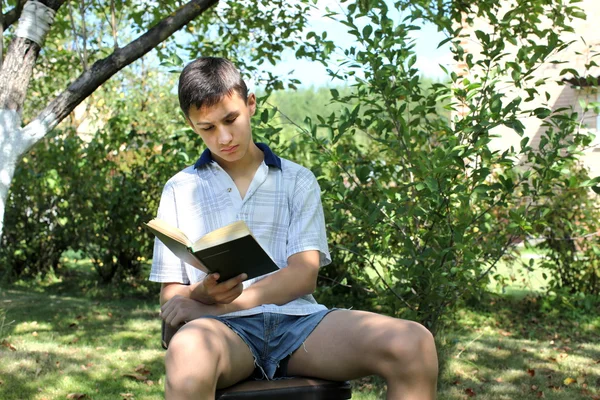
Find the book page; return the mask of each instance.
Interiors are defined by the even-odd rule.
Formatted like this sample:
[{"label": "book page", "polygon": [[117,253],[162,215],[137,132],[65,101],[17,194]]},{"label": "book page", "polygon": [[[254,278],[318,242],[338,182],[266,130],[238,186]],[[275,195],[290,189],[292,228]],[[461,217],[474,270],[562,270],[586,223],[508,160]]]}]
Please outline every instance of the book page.
[{"label": "book page", "polygon": [[191,242],[185,234],[185,233],[178,228],[171,225],[162,220],[155,218],[148,222],[146,225],[151,228],[162,233],[164,235],[183,244],[187,247],[191,247]]},{"label": "book page", "polygon": [[244,221],[237,221],[235,222],[213,231],[203,236],[192,245],[192,249],[194,252],[199,251],[246,236],[252,234]]}]

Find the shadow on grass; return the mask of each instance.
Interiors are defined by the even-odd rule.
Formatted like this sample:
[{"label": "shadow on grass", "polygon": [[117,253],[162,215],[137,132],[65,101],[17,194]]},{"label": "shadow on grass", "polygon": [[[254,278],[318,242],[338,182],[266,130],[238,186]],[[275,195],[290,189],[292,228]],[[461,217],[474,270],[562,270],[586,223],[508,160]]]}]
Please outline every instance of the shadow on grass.
[{"label": "shadow on grass", "polygon": [[26,334],[36,332],[39,340],[49,339],[58,344],[71,344],[76,343],[93,346],[101,345],[107,337],[119,340],[118,347],[143,347],[148,345],[148,331],[140,332],[135,323],[144,325],[150,323],[158,345],[159,342],[160,323],[158,315],[158,304],[134,300],[106,301],[97,301],[69,296],[48,295],[11,290],[5,290],[0,298],[0,308],[4,309],[5,323],[0,336],[5,337],[14,334]]},{"label": "shadow on grass", "polygon": [[[70,295],[46,294],[11,289],[2,291],[0,295],[0,342],[4,344],[0,348],[0,399],[65,398],[70,392],[84,393],[95,399],[105,398],[109,399],[122,398],[121,393],[134,393],[136,397],[162,398],[162,385],[158,382],[164,374],[164,352],[160,346],[160,325],[157,302],[128,299],[103,301]],[[144,370],[148,375],[141,376],[135,367],[144,363]]]},{"label": "shadow on grass", "polygon": [[461,310],[455,323],[443,333],[441,357],[444,369],[441,373],[441,397],[445,399],[458,399],[469,398],[472,394],[481,399],[507,400],[514,399],[591,399],[599,394],[600,378],[600,339],[599,333],[600,319],[598,312],[589,314],[580,310],[549,306],[545,298],[532,296],[506,297],[492,296],[486,300]]},{"label": "shadow on grass", "polygon": [[[0,397],[4,400],[31,399],[41,396],[47,398],[65,398],[71,393],[81,393],[95,399],[112,399],[123,398],[122,394],[134,392],[136,397],[141,396],[152,396],[158,398],[162,398],[163,388],[159,381],[164,373],[163,356],[155,355],[151,359],[135,360],[135,354],[130,355],[133,359],[130,365],[135,365],[139,362],[143,362],[146,380],[140,381],[126,375],[139,375],[135,368],[126,364],[116,356],[114,360],[108,362],[102,358],[101,354],[86,353],[83,351],[73,354],[63,351],[30,351],[24,352],[18,351],[2,354],[3,368],[0,368],[3,383],[0,387]],[[5,370],[7,365],[14,366],[9,371]]]}]

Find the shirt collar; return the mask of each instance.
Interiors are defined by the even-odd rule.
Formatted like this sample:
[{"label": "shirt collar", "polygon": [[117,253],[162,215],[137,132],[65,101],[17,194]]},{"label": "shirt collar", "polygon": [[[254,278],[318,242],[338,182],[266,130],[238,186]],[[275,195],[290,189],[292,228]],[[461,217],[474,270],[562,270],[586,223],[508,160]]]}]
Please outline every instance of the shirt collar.
[{"label": "shirt collar", "polygon": [[[256,143],[256,145],[264,154],[264,161],[266,165],[270,166],[275,167],[281,170],[282,168],[281,158],[274,154],[270,148],[266,144],[262,143]],[[194,169],[198,169],[203,166],[215,162],[209,149],[207,147],[204,151],[194,165]]]}]

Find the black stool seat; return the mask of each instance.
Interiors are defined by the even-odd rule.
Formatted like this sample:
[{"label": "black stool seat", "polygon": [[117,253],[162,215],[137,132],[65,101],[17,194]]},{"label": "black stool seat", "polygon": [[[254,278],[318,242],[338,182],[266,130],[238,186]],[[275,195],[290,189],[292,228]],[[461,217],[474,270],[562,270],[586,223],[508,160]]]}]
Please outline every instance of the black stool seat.
[{"label": "black stool seat", "polygon": [[268,381],[264,380],[258,381],[246,381],[216,392],[216,399],[221,400],[245,400],[250,399],[273,400],[340,400],[351,399],[351,387],[349,382],[337,382],[311,378],[298,377],[274,380]]}]

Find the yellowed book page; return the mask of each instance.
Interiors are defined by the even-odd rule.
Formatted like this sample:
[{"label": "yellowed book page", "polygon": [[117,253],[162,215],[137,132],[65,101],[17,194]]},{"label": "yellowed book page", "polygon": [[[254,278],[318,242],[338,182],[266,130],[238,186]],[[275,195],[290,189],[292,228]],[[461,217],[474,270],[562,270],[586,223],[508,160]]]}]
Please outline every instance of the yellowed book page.
[{"label": "yellowed book page", "polygon": [[146,225],[154,230],[158,231],[171,238],[183,244],[188,247],[191,247],[192,243],[185,234],[185,233],[178,228],[171,225],[162,220],[156,218],[151,220]]},{"label": "yellowed book page", "polygon": [[235,222],[213,231],[205,235],[195,242],[192,247],[194,252],[202,250],[252,234],[244,221],[237,221]]}]

